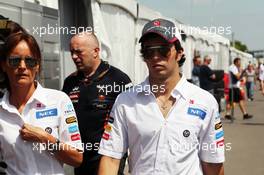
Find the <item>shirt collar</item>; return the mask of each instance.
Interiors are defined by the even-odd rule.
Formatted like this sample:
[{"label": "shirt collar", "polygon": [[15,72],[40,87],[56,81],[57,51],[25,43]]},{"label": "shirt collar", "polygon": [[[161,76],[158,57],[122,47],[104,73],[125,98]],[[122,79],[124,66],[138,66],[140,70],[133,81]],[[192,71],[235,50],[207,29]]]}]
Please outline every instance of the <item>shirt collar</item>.
[{"label": "shirt collar", "polygon": [[[175,98],[179,95],[183,97],[185,99],[189,98],[188,97],[188,87],[186,86],[188,82],[187,81],[184,75],[183,76],[182,74],[180,79],[174,88],[171,93],[171,95]],[[140,84],[136,86],[140,86],[142,87],[142,91],[137,91],[138,95],[139,93],[142,94],[152,94],[150,87],[149,78],[148,76],[141,84]],[[144,88],[144,87],[148,87],[149,88]]]},{"label": "shirt collar", "polygon": [[48,104],[48,100],[46,96],[45,97],[45,93],[43,93],[44,88],[37,82],[37,87],[30,99],[29,102],[29,103],[35,100],[36,100],[45,106],[49,105]]},{"label": "shirt collar", "polygon": [[[48,102],[48,100],[43,92],[43,88],[44,89],[37,81],[37,88],[35,90],[27,103],[28,104],[34,101],[35,100],[39,101],[41,103],[45,106],[47,106]],[[8,89],[4,94],[4,95],[0,101],[0,106],[3,106],[1,107],[10,111],[10,112],[14,112],[12,108],[13,108],[9,101],[9,94],[10,96]]]}]

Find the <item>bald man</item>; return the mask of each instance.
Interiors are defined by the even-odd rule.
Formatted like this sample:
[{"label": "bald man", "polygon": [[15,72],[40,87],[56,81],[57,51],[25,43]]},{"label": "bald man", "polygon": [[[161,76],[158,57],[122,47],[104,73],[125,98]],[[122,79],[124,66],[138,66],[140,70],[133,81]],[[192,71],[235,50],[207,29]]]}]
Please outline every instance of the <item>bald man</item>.
[{"label": "bald man", "polygon": [[208,55],[204,57],[203,65],[200,68],[200,72],[199,77],[200,87],[205,90],[206,90],[212,94],[214,94],[213,89],[214,88],[213,85],[213,80],[217,79],[216,78],[216,76],[209,66],[211,62],[211,59]]},{"label": "bald man", "polygon": [[[101,60],[99,56],[100,49],[97,37],[92,33],[81,33],[72,37],[70,44],[70,48],[72,59],[76,65],[77,71],[73,73],[65,79],[63,89],[64,92],[68,94],[71,99],[77,114],[81,136],[84,146],[83,163],[79,168],[75,168],[75,175],[97,175],[97,172],[101,156],[98,154],[99,144],[102,137],[108,137],[104,134],[103,136],[104,130],[111,130],[106,123],[113,122],[111,117],[109,117],[109,113],[118,94],[131,85],[131,80],[125,73],[118,69]],[[68,121],[69,127],[69,132],[72,133],[72,139],[75,139],[74,126],[71,126],[71,121]],[[119,170],[121,175],[123,168]]]}]

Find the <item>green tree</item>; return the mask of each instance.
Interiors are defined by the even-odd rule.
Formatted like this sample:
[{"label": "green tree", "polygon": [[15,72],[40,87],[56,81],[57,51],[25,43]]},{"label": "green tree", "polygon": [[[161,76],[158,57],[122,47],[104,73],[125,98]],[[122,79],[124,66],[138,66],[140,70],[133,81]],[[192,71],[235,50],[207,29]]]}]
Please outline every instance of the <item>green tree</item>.
[{"label": "green tree", "polygon": [[241,51],[245,52],[249,51],[248,50],[247,46],[240,41],[236,40],[235,39],[234,46],[232,42],[231,45],[232,46]]}]

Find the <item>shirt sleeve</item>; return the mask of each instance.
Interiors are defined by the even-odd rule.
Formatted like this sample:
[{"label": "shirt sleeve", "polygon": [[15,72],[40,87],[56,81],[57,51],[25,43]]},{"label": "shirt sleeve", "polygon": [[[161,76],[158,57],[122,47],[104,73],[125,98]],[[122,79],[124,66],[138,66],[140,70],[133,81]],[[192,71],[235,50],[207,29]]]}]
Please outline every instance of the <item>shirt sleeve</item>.
[{"label": "shirt sleeve", "polygon": [[83,150],[82,141],[81,143],[81,138],[79,130],[78,123],[75,111],[73,105],[71,101],[67,95],[63,93],[63,99],[61,102],[61,111],[59,125],[59,139],[64,143],[76,148],[80,150]]},{"label": "shirt sleeve", "polygon": [[235,75],[239,73],[238,69],[233,65],[229,68],[229,71],[233,73]]},{"label": "shirt sleeve", "polygon": [[104,132],[100,143],[99,154],[111,157],[118,159],[121,159],[126,151],[127,153],[128,146],[127,125],[126,125],[124,112],[122,112],[122,107],[123,107],[119,101],[119,95],[115,103],[109,116],[108,117],[108,122],[106,126],[105,124],[105,130]]},{"label": "shirt sleeve", "polygon": [[207,114],[209,115],[203,124],[202,130],[200,133],[200,146],[199,155],[201,160],[205,162],[212,163],[220,163],[224,162],[225,158],[224,153],[225,148],[224,139],[224,133],[223,128],[218,110],[218,105],[216,101],[214,99],[214,104],[211,113]]}]

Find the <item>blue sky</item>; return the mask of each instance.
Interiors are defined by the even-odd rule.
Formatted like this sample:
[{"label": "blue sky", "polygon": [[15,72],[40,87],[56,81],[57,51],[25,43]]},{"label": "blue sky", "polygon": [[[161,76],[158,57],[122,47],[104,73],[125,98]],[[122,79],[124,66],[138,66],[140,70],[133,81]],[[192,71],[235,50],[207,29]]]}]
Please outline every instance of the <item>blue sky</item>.
[{"label": "blue sky", "polygon": [[[212,26],[219,27],[227,27],[231,26],[231,29],[234,34],[235,39],[240,41],[248,46],[249,50],[264,49],[264,0],[137,0],[139,3],[149,7],[160,12],[164,15],[170,17],[175,18],[184,23],[200,27],[208,27]],[[224,36],[231,39],[231,35]]]}]

